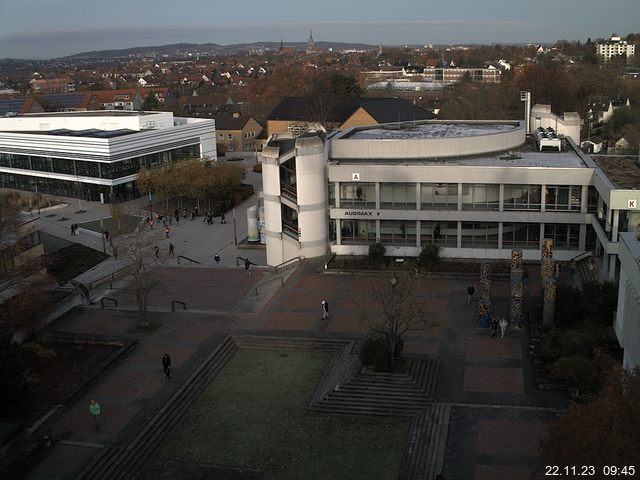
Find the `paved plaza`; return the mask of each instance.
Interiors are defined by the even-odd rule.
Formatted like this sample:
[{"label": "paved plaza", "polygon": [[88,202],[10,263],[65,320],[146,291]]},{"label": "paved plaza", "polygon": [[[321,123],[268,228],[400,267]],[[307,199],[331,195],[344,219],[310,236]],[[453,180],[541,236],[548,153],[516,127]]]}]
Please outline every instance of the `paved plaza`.
[{"label": "paved plaza", "polygon": [[[326,259],[310,259],[279,276],[265,266],[265,250],[236,247],[231,224],[208,226],[200,221],[182,221],[170,233],[178,254],[199,261],[200,265],[167,258],[153,272],[156,283],[150,299],[150,318],[156,329],[146,333],[135,328],[138,323],[135,300],[122,283],[100,293],[119,300],[117,308],[101,309],[98,302],[74,309],[50,326],[55,331],[125,337],[137,340],[137,345],[80,395],[46,421],[57,441],[27,477],[32,480],[76,478],[106,448],[125,448],[227,335],[240,334],[359,340],[368,329],[359,312],[361,299],[376,304],[371,284],[378,278],[375,274],[334,274],[323,269]],[[443,470],[446,480],[524,479],[544,472],[538,461],[538,441],[545,436],[549,424],[568,406],[565,397],[559,392],[540,390],[534,382],[527,332],[509,330],[505,338],[492,338],[486,330],[478,328],[476,304],[466,305],[466,287],[473,282],[478,290],[478,278],[443,276],[422,278],[423,305],[438,325],[429,332],[409,331],[405,336],[405,353],[437,356],[439,365],[434,401],[451,407]],[[68,221],[42,217],[44,231],[102,250],[102,238],[89,235],[69,237],[68,224],[107,215],[107,207],[89,203],[86,213],[72,214]],[[492,280],[492,304],[497,315],[506,315],[509,308],[509,278],[499,277]],[[123,260],[108,259],[78,279],[86,283],[120,269]],[[246,235],[246,208],[257,201],[256,196],[237,208],[237,234],[241,241]],[[102,407],[102,427],[97,431],[88,412],[89,401],[98,398]],[[161,358],[166,351],[173,358],[173,375],[169,381],[163,376]],[[248,276],[236,257],[248,257],[257,265]],[[330,319],[322,320],[321,300],[330,302]],[[187,305],[187,310],[171,311],[174,299]],[[128,205],[128,209],[144,211],[144,205]],[[216,252],[223,258],[218,266],[212,259]]]}]

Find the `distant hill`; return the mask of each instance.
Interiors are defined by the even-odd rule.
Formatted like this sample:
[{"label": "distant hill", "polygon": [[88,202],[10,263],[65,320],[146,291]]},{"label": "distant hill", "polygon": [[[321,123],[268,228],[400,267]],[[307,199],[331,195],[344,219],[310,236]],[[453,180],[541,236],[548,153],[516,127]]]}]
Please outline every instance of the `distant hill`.
[{"label": "distant hill", "polygon": [[[126,49],[93,51],[80,53],[64,57],[60,59],[101,58],[114,58],[144,55],[154,56],[194,54],[218,54],[222,55],[261,49],[269,51],[278,51],[281,42],[255,42],[227,45],[221,45],[213,43],[200,44],[182,43],[159,46],[135,47]],[[359,43],[327,42],[316,42],[316,46],[324,50],[330,50],[360,49],[367,50],[377,48],[377,46]],[[285,42],[283,47],[301,51],[306,50],[307,42]]]}]

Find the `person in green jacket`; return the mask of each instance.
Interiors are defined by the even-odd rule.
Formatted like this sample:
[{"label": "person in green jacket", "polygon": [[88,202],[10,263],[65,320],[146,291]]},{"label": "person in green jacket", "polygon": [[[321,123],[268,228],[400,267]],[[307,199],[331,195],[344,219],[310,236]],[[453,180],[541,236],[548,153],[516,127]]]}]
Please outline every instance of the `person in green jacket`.
[{"label": "person in green jacket", "polygon": [[90,413],[93,415],[95,420],[96,428],[100,429],[100,423],[99,419],[101,408],[99,403],[95,400],[91,400],[89,410],[90,408]]}]

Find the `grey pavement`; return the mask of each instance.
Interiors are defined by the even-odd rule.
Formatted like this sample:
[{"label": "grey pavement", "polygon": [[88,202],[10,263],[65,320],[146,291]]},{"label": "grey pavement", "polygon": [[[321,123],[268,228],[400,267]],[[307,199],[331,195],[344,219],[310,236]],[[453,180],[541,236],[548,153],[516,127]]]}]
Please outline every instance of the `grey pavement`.
[{"label": "grey pavement", "polygon": [[[235,208],[236,224],[236,234],[234,238],[233,209],[226,213],[226,224],[220,224],[220,217],[216,218],[213,225],[207,225],[203,220],[202,214],[195,222],[181,217],[179,223],[172,219],[170,238],[166,239],[161,226],[157,224],[152,231],[145,227],[149,236],[155,235],[153,242],[158,244],[161,251],[163,263],[167,265],[178,265],[178,256],[183,256],[205,265],[215,265],[214,254],[220,255],[220,266],[235,267],[237,257],[249,258],[255,265],[266,266],[266,252],[264,248],[246,244],[247,232],[247,209],[258,203],[258,193],[262,188],[262,175],[252,171],[254,153],[250,152],[243,163],[248,174],[244,183],[254,185],[254,194]],[[111,248],[104,243],[101,235],[82,229],[79,235],[71,236],[71,225],[107,218],[111,216],[110,205],[63,197],[54,197],[68,204],[42,213],[40,215],[43,232],[111,254]],[[75,279],[85,285],[104,277],[126,266],[127,261],[120,255],[118,259],[110,258]],[[148,200],[144,197],[125,203],[126,214],[143,218],[148,209]],[[169,241],[175,245],[175,258],[168,257],[168,245]],[[164,210],[162,203],[154,203],[153,208]],[[206,206],[201,202],[200,214],[206,211]],[[176,207],[171,207],[168,211],[172,212]],[[183,259],[182,264],[191,263]]]}]

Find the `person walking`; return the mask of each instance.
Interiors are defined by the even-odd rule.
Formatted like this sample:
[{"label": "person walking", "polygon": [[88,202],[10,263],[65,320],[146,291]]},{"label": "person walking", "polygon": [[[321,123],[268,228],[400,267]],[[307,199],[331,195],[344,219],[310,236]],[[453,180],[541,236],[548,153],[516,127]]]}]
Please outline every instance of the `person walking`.
[{"label": "person walking", "polygon": [[214,259],[217,265],[218,263],[219,265],[220,260],[220,256],[217,254],[214,255]]},{"label": "person walking", "polygon": [[99,403],[95,400],[91,400],[89,408],[90,412],[93,416],[95,421],[95,425],[98,430],[100,427],[100,419],[101,408]]},{"label": "person walking", "polygon": [[506,334],[506,329],[508,325],[508,323],[507,319],[503,317],[500,321],[499,324],[501,331],[501,338],[504,338],[505,332]]},{"label": "person walking", "polygon": [[74,236],[75,236],[75,224],[71,224],[70,229],[71,227],[71,235]]},{"label": "person walking", "polygon": [[165,353],[162,358],[162,360],[163,370],[166,378],[169,379],[171,378],[171,358],[169,354]]},{"label": "person walking", "polygon": [[491,337],[495,337],[496,335],[498,324],[498,323],[495,317],[491,319],[491,324],[490,322],[491,328]]},{"label": "person walking", "polygon": [[245,267],[246,275],[251,275],[251,271],[250,268],[252,264],[252,262],[247,258],[245,258]]},{"label": "person walking", "polygon": [[221,224],[225,224],[226,223],[226,219],[224,211],[221,215]]},{"label": "person walking", "polygon": [[475,293],[475,289],[472,284],[467,288],[467,300],[466,304],[468,305],[472,303],[473,303],[473,297]]},{"label": "person walking", "polygon": [[175,256],[174,251],[174,246],[170,241],[169,246],[169,256]]},{"label": "person walking", "polygon": [[155,253],[155,257],[158,258],[159,258],[159,247],[156,245],[154,248]]},{"label": "person walking", "polygon": [[174,217],[177,223],[179,223],[180,213],[179,215],[179,210],[176,208],[174,212]]},{"label": "person walking", "polygon": [[576,274],[576,262],[573,258],[570,262],[570,271],[572,276]]},{"label": "person walking", "polygon": [[118,258],[118,251],[116,247],[112,245],[112,251],[114,259],[115,260],[119,259]]},{"label": "person walking", "polygon": [[183,218],[185,218],[186,220],[187,216],[187,212],[186,208],[183,208],[182,213],[183,211]]},{"label": "person walking", "polygon": [[165,227],[165,232],[166,238],[169,238],[170,230],[170,228],[167,224]]},{"label": "person walking", "polygon": [[323,314],[322,318],[323,320],[328,318],[330,317],[329,310],[329,305],[327,301],[326,300],[322,300],[321,304],[322,308],[322,312]]}]

